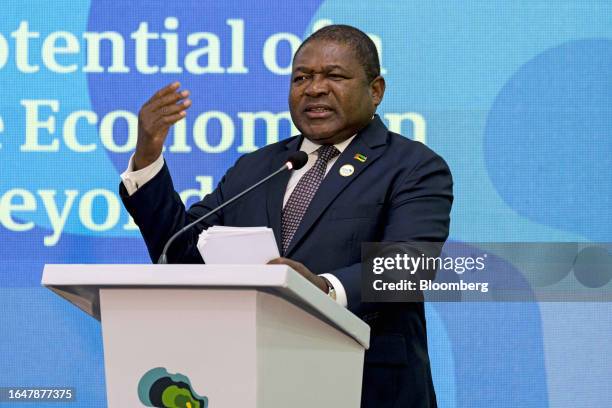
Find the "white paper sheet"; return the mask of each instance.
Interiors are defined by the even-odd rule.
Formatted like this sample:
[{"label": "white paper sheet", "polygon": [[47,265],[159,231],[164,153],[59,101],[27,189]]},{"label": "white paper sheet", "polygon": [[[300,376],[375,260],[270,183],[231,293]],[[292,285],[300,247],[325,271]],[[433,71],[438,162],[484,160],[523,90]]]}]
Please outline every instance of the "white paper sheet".
[{"label": "white paper sheet", "polygon": [[197,246],[204,261],[208,264],[265,264],[272,259],[279,257],[280,255],[272,229],[265,227],[236,227],[214,226],[201,233],[198,240]]}]

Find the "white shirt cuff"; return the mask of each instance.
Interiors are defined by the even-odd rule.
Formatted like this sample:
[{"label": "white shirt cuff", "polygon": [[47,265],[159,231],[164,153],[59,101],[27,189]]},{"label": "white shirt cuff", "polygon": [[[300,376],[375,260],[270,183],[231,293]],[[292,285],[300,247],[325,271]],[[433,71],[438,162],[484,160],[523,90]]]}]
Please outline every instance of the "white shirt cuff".
[{"label": "white shirt cuff", "polygon": [[343,307],[347,307],[348,302],[346,292],[340,280],[332,274],[326,273],[318,275],[325,278],[330,282],[336,293],[336,302]]},{"label": "white shirt cuff", "polygon": [[127,191],[130,196],[136,192],[141,187],[156,176],[160,172],[163,167],[164,163],[163,155],[160,155],[153,163],[148,166],[134,172],[133,158],[134,160],[134,153],[130,158],[126,171],[120,175],[120,176]]}]

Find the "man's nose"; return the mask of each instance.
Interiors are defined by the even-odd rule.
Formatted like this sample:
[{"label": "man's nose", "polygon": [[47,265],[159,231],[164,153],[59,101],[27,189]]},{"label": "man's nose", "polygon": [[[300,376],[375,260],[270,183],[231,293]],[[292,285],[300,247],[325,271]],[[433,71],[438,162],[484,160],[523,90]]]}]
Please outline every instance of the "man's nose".
[{"label": "man's nose", "polygon": [[323,76],[319,75],[314,75],[312,79],[306,88],[305,93],[309,96],[314,97],[327,94],[329,91],[328,87],[327,82]]}]

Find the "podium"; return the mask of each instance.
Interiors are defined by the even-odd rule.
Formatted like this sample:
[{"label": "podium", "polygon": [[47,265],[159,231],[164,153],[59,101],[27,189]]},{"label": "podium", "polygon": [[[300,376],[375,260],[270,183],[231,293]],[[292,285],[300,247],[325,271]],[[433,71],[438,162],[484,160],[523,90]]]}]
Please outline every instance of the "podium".
[{"label": "podium", "polygon": [[45,265],[42,284],[101,322],[102,328],[108,407],[170,406],[196,408],[290,408],[335,407],[358,408],[360,404],[364,352],[369,346],[369,326],[330,298],[289,267],[282,265]]}]

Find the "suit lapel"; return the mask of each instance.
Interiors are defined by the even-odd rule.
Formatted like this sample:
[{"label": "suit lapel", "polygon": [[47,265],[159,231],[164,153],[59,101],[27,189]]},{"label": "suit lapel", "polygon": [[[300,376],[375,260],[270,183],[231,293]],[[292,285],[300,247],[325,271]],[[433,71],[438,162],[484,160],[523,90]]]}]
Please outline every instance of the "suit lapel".
[{"label": "suit lapel", "polygon": [[[291,173],[290,171],[284,171],[267,182],[267,210],[268,222],[274,233],[278,248],[282,248],[282,242],[281,219],[283,200],[286,189]],[[280,168],[287,160],[291,154],[299,150],[301,143],[302,137],[298,136],[286,144],[284,149],[273,158],[270,162],[270,173]]]},{"label": "suit lapel", "polygon": [[[387,129],[377,115],[368,126],[362,131],[355,138],[339,157],[323,180],[311,202],[284,256],[288,256],[295,248],[338,195],[350,184],[358,178],[361,173],[381,156],[385,149]],[[353,165],[354,171],[350,176],[342,176],[339,171],[345,165]],[[358,154],[365,156],[366,162],[359,161],[354,157]]]}]

